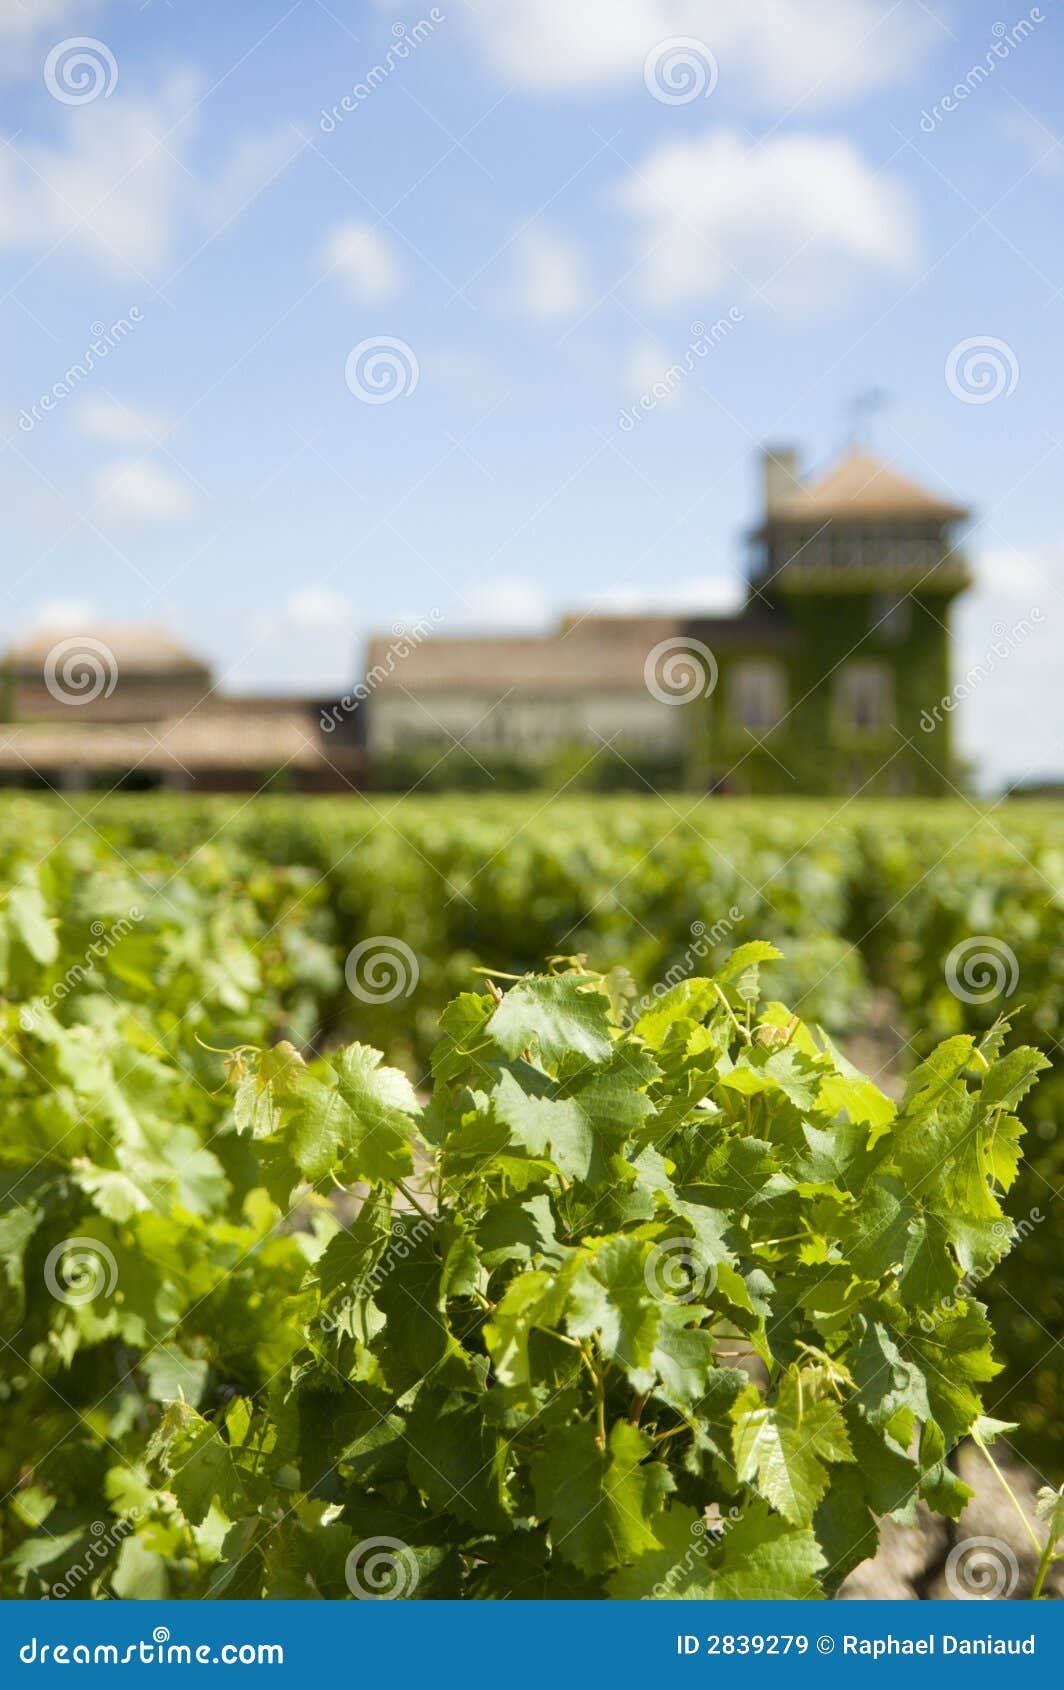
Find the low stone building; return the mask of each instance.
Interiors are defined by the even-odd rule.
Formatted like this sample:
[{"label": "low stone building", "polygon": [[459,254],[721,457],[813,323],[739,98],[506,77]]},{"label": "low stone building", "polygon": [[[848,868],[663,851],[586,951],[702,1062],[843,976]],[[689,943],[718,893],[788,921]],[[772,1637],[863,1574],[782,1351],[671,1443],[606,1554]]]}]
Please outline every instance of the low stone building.
[{"label": "low stone building", "polygon": [[572,618],[547,637],[432,636],[410,648],[400,663],[390,661],[391,643],[382,639],[369,642],[366,673],[377,680],[364,702],[368,764],[374,781],[438,768],[444,777],[466,775],[479,763],[490,772],[504,765],[530,769],[567,750],[586,761],[611,748],[615,780],[626,759],[635,767],[680,769],[685,755],[684,729],[670,699],[647,688],[655,649],[681,639],[681,627],[675,618]]},{"label": "low stone building", "polygon": [[322,734],[322,701],[299,697],[226,695],[215,687],[210,667],[163,629],[135,624],[115,624],[77,633],[41,629],[8,652],[3,669],[4,720],[0,722],[0,781],[6,784],[67,790],[88,787],[138,789],[158,786],[195,791],[255,791],[271,786],[302,791],[344,791],[362,782],[362,756],[350,734]]}]

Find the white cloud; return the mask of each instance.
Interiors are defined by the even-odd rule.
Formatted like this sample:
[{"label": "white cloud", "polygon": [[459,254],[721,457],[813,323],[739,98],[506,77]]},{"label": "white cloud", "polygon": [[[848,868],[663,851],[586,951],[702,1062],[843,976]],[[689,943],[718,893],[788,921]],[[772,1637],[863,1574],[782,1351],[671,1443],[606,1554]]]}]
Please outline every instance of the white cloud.
[{"label": "white cloud", "polygon": [[29,68],[36,43],[45,39],[58,40],[67,26],[85,25],[93,12],[99,9],[91,0],[0,0],[0,74],[18,74]]},{"label": "white cloud", "polygon": [[515,578],[492,581],[476,589],[476,626],[498,631],[534,633],[542,631],[552,624],[554,615],[550,601],[538,583]]},{"label": "white cloud", "polygon": [[78,404],[74,413],[75,425],[80,433],[90,439],[118,446],[135,446],[157,441],[165,435],[170,425],[168,419],[161,413],[115,399],[101,396],[84,399]]},{"label": "white cloud", "polygon": [[245,135],[240,139],[215,180],[202,183],[194,195],[196,212],[208,230],[215,230],[232,220],[256,198],[305,148],[289,127]]},{"label": "white cloud", "polygon": [[574,316],[591,302],[593,296],[585,255],[577,243],[538,222],[521,233],[514,245],[514,263],[513,286],[510,303],[516,310],[537,320],[556,321]]},{"label": "white cloud", "polygon": [[646,394],[654,394],[657,387],[664,386],[666,390],[663,398],[656,398],[656,404],[659,408],[680,406],[688,402],[685,381],[666,381],[666,374],[677,362],[660,342],[647,336],[632,347],[620,370],[620,386],[622,394],[628,399]]},{"label": "white cloud", "polygon": [[100,620],[96,607],[90,600],[66,599],[44,600],[30,609],[26,622],[27,629],[70,629],[90,627]]},{"label": "white cloud", "polygon": [[381,231],[368,222],[347,221],[334,226],[319,249],[318,259],[321,269],[338,280],[353,300],[371,303],[393,297],[403,286],[403,271],[393,244]]},{"label": "white cloud", "polygon": [[596,596],[593,608],[598,611],[632,615],[662,613],[701,615],[732,615],[741,608],[745,590],[743,582],[736,576],[721,573],[698,576],[647,586],[622,584],[609,588]]},{"label": "white cloud", "polygon": [[1064,139],[1030,113],[1017,107],[1003,113],[998,122],[999,132],[1007,139],[1014,142],[1027,153],[1031,166],[1041,172],[1052,174],[1064,173]]},{"label": "white cloud", "polygon": [[295,592],[285,606],[286,618],[290,618],[298,627],[310,630],[331,628],[338,623],[352,623],[354,612],[353,603],[347,595],[328,585],[308,585]]},{"label": "white cloud", "polygon": [[227,664],[226,688],[236,691],[291,692],[320,696],[339,695],[349,687],[355,675],[358,647],[355,628],[355,606],[350,598],[331,584],[310,582],[280,601],[256,610],[250,619],[246,651],[234,658],[231,652]]},{"label": "white cloud", "polygon": [[771,306],[789,311],[823,308],[836,304],[861,275],[875,269],[903,275],[914,265],[919,248],[916,220],[906,192],[894,178],[876,173],[847,138],[789,133],[757,147],[732,130],[716,128],[700,138],[659,146],[613,190],[613,202],[636,221],[645,259],[638,277],[643,296],[658,306],[716,296],[746,299],[756,287]]},{"label": "white cloud", "polygon": [[106,467],[97,478],[95,490],[101,519],[127,522],[180,521],[194,513],[196,502],[187,482],[169,470],[147,462],[131,459],[117,461]]},{"label": "white cloud", "polygon": [[645,585],[621,583],[587,598],[577,594],[548,594],[537,581],[518,577],[499,579],[476,591],[476,616],[462,619],[478,629],[498,633],[541,634],[556,627],[564,613],[583,610],[586,614],[618,615],[673,614],[731,615],[741,607],[745,589],[740,577],[722,572]]},{"label": "white cloud", "polygon": [[1064,585],[1064,541],[1032,551],[1004,545],[993,546],[981,552],[975,566],[976,583],[980,593],[996,599],[1024,600],[1033,607],[1044,603],[1046,596]]},{"label": "white cloud", "polygon": [[187,225],[194,235],[190,250],[237,212],[277,167],[279,160],[299,150],[291,135],[246,137],[210,179],[201,183],[187,160],[199,127],[196,105],[204,87],[201,77],[189,71],[174,71],[154,94],[130,91],[120,79],[112,95],[78,107],[55,104],[59,141],[46,145],[17,137],[0,152],[0,247],[32,253],[87,254],[105,271],[132,281],[130,274],[154,273],[172,257],[179,232]]},{"label": "white cloud", "polygon": [[704,43],[720,65],[720,94],[776,109],[800,100],[818,106],[856,101],[874,88],[894,83],[913,71],[938,37],[937,27],[926,12],[888,0],[578,0],[480,0],[466,14],[466,26],[474,33],[492,68],[510,81],[549,96],[590,87],[620,86],[648,99],[643,83],[644,62],[649,51],[669,38],[690,37]]}]

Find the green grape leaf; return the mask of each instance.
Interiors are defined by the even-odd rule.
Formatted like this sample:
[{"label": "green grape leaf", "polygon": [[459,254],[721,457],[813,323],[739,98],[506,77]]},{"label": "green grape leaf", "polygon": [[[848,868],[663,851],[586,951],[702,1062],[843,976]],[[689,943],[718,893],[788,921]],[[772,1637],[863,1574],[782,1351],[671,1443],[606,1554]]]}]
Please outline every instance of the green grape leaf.
[{"label": "green grape leaf", "polygon": [[636,1428],[620,1421],[610,1430],[605,1449],[600,1448],[591,1425],[564,1427],[550,1433],[532,1462],[532,1481],[538,1514],[549,1522],[553,1551],[585,1573],[601,1573],[630,1561],[643,1551],[660,1547],[651,1522],[672,1484],[666,1466],[650,1459],[651,1441]]},{"label": "green grape leaf", "polygon": [[537,1052],[545,1063],[558,1063],[573,1054],[594,1065],[606,1062],[614,1049],[609,1020],[609,999],[583,987],[577,976],[548,976],[526,978],[512,988],[497,1006],[488,1023],[489,1035],[513,1059],[527,1049]]}]

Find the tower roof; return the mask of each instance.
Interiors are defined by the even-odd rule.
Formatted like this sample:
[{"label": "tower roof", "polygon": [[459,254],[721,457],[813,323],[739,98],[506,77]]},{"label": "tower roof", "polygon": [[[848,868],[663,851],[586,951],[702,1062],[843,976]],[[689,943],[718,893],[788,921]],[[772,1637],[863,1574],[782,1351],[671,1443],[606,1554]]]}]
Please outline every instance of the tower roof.
[{"label": "tower roof", "polygon": [[773,514],[786,520],[807,519],[880,520],[892,518],[950,521],[962,520],[970,514],[965,508],[906,477],[862,448],[853,448],[818,479],[809,484],[793,486],[780,496]]}]

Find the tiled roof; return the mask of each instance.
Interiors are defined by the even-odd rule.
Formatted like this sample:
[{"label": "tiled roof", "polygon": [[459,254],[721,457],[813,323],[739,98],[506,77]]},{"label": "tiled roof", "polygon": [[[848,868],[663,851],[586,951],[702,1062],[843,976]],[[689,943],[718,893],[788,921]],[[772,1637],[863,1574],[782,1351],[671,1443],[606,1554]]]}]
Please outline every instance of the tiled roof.
[{"label": "tiled roof", "polygon": [[395,642],[381,637],[369,640],[364,681],[375,692],[428,691],[515,690],[538,694],[645,689],[645,659],[657,643],[680,632],[682,624],[676,617],[575,617],[567,628],[554,635],[517,637],[432,635],[400,656],[395,653]]},{"label": "tiled roof", "polygon": [[[252,770],[270,772],[281,768],[320,769],[328,765],[316,716],[304,714],[243,712],[230,708],[223,711],[197,710],[184,717],[147,725],[68,722],[0,725],[0,768],[12,770],[142,770],[155,773]],[[330,745],[327,757],[334,762],[343,754]]]},{"label": "tiled roof", "polygon": [[961,520],[969,514],[964,508],[938,494],[929,491],[862,449],[853,449],[819,479],[808,485],[796,487],[781,497],[777,513],[788,519],[864,518],[923,517],[945,520]]},{"label": "tiled roof", "polygon": [[68,644],[72,656],[80,646],[90,650],[102,647],[112,655],[119,674],[181,674],[209,677],[209,666],[189,651],[165,628],[148,624],[116,623],[68,628],[57,626],[38,628],[9,648],[5,660],[9,668],[17,672],[30,672],[39,676],[48,657],[59,645]]}]

